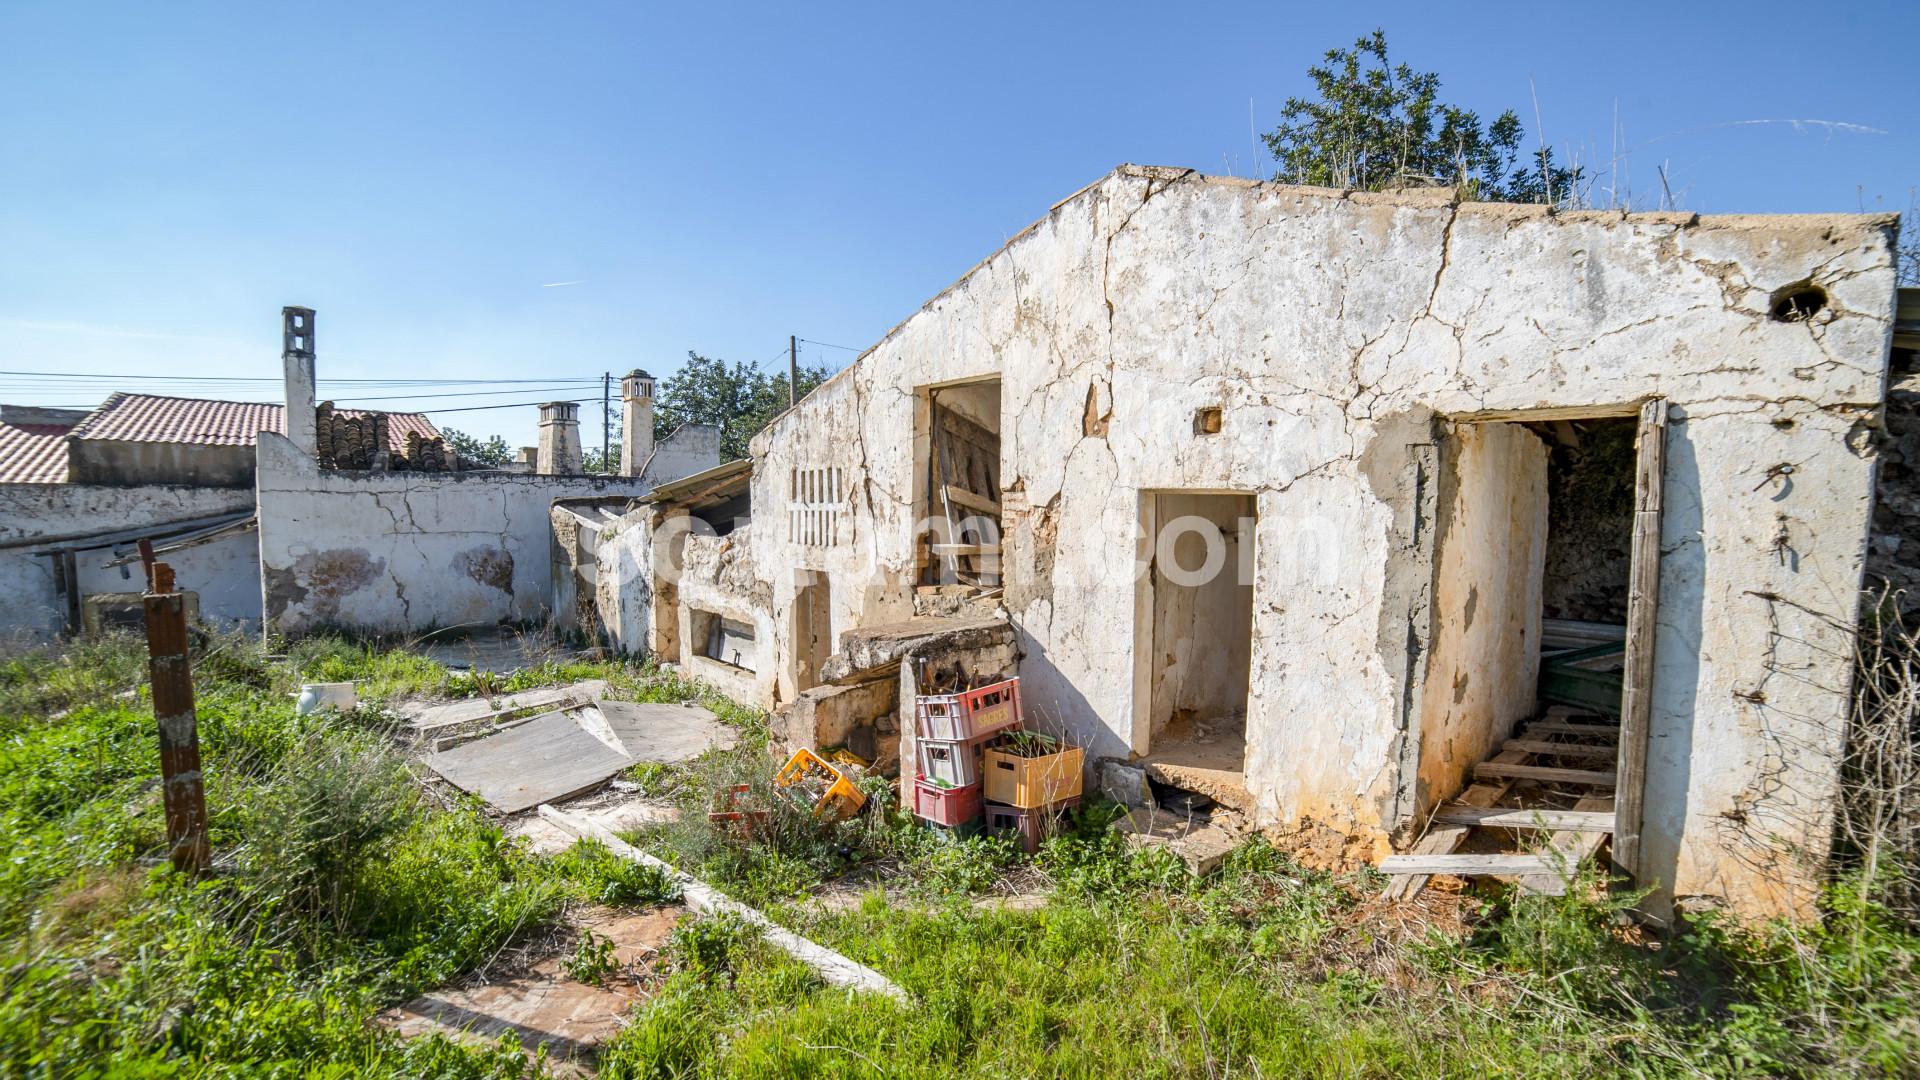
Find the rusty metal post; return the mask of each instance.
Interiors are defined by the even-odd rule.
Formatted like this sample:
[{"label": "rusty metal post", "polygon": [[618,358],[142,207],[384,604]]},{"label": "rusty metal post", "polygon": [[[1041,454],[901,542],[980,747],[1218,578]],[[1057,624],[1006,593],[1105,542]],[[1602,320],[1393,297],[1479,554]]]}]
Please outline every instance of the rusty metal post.
[{"label": "rusty metal post", "polygon": [[210,852],[191,672],[189,664],[186,612],[183,595],[175,591],[173,571],[166,563],[148,562],[149,588],[143,599],[149,650],[153,708],[158,727],[167,838],[174,869],[195,876],[209,867]]}]

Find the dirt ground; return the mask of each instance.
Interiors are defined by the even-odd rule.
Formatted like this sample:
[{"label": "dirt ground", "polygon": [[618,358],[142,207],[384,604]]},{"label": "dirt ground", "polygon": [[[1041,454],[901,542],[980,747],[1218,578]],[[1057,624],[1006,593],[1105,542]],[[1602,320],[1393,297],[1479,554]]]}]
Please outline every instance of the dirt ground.
[{"label": "dirt ground", "polygon": [[[491,1041],[508,1031],[517,1032],[525,1048],[544,1046],[559,1075],[590,1075],[598,1050],[618,1034],[630,1009],[647,998],[660,980],[656,957],[685,911],[676,905],[640,912],[619,912],[597,907],[578,913],[561,933],[530,944],[517,955],[503,956],[459,985],[436,990],[381,1014],[376,1022],[409,1038],[437,1032],[468,1041]],[[621,970],[596,987],[568,977],[563,963],[583,931],[589,930],[610,940]]]}]

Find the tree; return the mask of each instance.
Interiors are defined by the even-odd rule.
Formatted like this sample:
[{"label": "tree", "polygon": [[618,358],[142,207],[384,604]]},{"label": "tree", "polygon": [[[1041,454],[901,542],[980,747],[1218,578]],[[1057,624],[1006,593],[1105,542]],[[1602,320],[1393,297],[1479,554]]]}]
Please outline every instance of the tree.
[{"label": "tree", "polygon": [[1563,203],[1577,198],[1582,170],[1555,165],[1550,147],[1521,155],[1524,129],[1515,111],[1507,110],[1486,125],[1476,112],[1438,101],[1439,76],[1390,63],[1384,30],[1359,38],[1351,49],[1328,50],[1324,65],[1308,68],[1318,93],[1317,99],[1289,98],[1282,111],[1283,123],[1262,138],[1281,166],[1276,179],[1294,183],[1375,191],[1398,186],[1452,186],[1467,200]]},{"label": "tree", "polygon": [[442,434],[448,445],[452,447],[461,459],[486,467],[497,468],[503,466],[512,460],[513,452],[505,440],[496,434],[483,443],[476,437],[451,428],[443,428]]},{"label": "tree", "polygon": [[[685,365],[660,383],[655,416],[655,437],[662,440],[686,422],[710,424],[721,428],[721,461],[730,461],[746,457],[751,438],[788,406],[788,379],[785,371],[774,376],[741,362],[729,363],[690,351]],[[799,396],[805,396],[828,377],[825,367],[800,367],[798,375]]]}]

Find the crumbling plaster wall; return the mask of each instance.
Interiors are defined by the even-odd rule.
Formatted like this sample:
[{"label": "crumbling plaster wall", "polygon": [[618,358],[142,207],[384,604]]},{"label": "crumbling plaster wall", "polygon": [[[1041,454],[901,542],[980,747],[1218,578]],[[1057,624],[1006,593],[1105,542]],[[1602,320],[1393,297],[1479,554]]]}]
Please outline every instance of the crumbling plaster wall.
[{"label": "crumbling plaster wall", "polygon": [[[0,546],[0,608],[0,636],[37,641],[59,634],[66,621],[67,602],[56,590],[52,560],[33,553],[94,535],[199,518],[246,512],[253,506],[252,492],[242,489],[156,485],[125,487],[64,484],[0,484]],[[251,533],[165,555],[181,588],[201,593],[201,617],[215,623],[240,624],[259,619],[258,560]],[[138,591],[145,586],[137,564],[130,579],[122,579],[119,570],[105,565],[114,555],[106,549],[75,554],[82,594]]]},{"label": "crumbling plaster wall", "polygon": [[[677,592],[681,664],[690,675],[711,683],[734,701],[769,708],[775,703],[776,682],[769,644],[775,637],[772,589],[758,575],[760,569],[753,555],[757,526],[750,523],[722,536],[690,534],[684,536]],[[697,629],[701,611],[753,626],[755,654],[745,666],[734,666],[702,655],[705,637]]]},{"label": "crumbling plaster wall", "polygon": [[1491,756],[1519,721],[1530,715],[1536,704],[1541,639],[1542,595],[1548,520],[1547,450],[1522,424],[1458,424],[1442,459],[1442,505],[1436,519],[1439,564],[1434,577],[1432,646],[1426,673],[1429,690],[1422,694],[1421,743],[1415,805],[1428,805],[1465,787],[1473,765]]},{"label": "crumbling plaster wall", "polygon": [[643,495],[647,486],[636,478],[479,473],[347,472],[321,469],[283,437],[263,431],[259,439],[258,495],[264,612],[271,628],[294,635],[333,625],[376,633],[539,619],[548,613],[552,594],[552,529],[549,509],[556,498]]},{"label": "crumbling plaster wall", "polygon": [[[1135,525],[1144,488],[1255,491],[1259,516],[1247,779],[1264,825],[1333,834],[1350,857],[1375,857],[1424,808],[1416,794],[1427,606],[1418,574],[1389,573],[1389,559],[1432,558],[1431,523],[1419,519],[1434,417],[1624,405],[1653,394],[1671,401],[1660,612],[1647,788],[1646,867],[1669,893],[1726,898],[1752,913],[1806,909],[1827,835],[1848,682],[1845,642],[1818,616],[1851,614],[1871,501],[1870,439],[1881,395],[1894,288],[1890,216],[1700,217],[1451,203],[1445,193],[1355,194],[1126,167],[1062,202],[756,438],[755,513],[780,521],[792,466],[847,469],[842,542],[809,548],[770,534],[754,550],[780,613],[792,604],[795,566],[830,574],[838,626],[907,615],[925,386],[995,376],[1002,380],[1007,602],[1019,630],[1029,710],[1068,723],[1096,757],[1134,752]],[[1807,322],[1769,320],[1774,290],[1809,279],[1829,292],[1827,308]],[[786,620],[776,618],[775,662],[791,664]],[[1202,434],[1195,413],[1223,409],[1221,431]],[[1793,463],[1789,481],[1767,479],[1778,463]]]}]

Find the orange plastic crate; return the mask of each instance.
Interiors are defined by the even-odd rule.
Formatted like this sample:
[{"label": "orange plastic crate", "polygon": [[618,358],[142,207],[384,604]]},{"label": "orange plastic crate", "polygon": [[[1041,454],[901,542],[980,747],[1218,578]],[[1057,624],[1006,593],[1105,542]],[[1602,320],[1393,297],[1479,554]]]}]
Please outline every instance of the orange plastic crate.
[{"label": "orange plastic crate", "polygon": [[868,798],[837,768],[809,750],[803,748],[796,751],[775,777],[774,786],[790,796],[797,791],[803,793],[817,813],[843,819],[857,814]]},{"label": "orange plastic crate", "polygon": [[1055,753],[1026,758],[990,746],[984,749],[981,772],[984,796],[987,802],[1026,809],[1042,808],[1082,794],[1084,750],[1077,747],[1063,747]]}]

